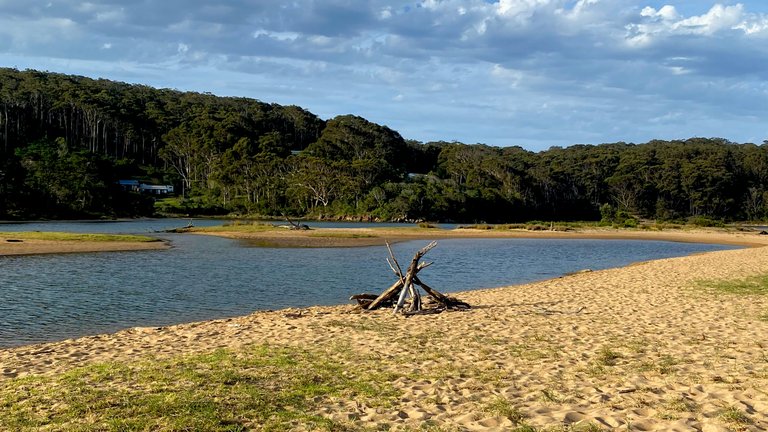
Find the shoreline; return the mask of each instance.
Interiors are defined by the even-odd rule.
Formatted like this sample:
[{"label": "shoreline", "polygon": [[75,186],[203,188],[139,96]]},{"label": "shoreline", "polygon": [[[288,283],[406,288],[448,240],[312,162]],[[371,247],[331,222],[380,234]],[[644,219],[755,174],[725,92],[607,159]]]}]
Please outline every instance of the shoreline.
[{"label": "shoreline", "polygon": [[530,239],[582,239],[605,240],[647,240],[717,244],[748,247],[760,247],[768,245],[768,237],[757,232],[708,229],[695,229],[676,231],[661,231],[610,229],[578,229],[570,231],[485,230],[471,229],[455,229],[451,230],[408,228],[320,228],[304,231],[271,229],[263,230],[234,230],[200,228],[189,230],[190,234],[217,236],[245,241],[256,247],[284,247],[293,248],[355,247],[378,246],[383,245],[386,240],[392,243],[404,241],[474,238],[503,239],[523,238]]},{"label": "shoreline", "polygon": [[[416,428],[427,420],[437,426],[462,430],[510,430],[519,424],[495,405],[501,400],[520,412],[525,423],[537,427],[594,424],[604,428],[650,430],[768,430],[768,326],[768,296],[722,296],[697,289],[700,280],[729,280],[767,273],[768,251],[768,239],[754,233],[715,233],[706,240],[730,236],[734,244],[752,247],[634,263],[624,267],[574,274],[525,284],[451,293],[474,306],[468,311],[404,318],[385,310],[361,313],[351,305],[321,306],[256,312],[244,316],[161,327],[136,327],[115,332],[55,342],[0,349],[0,383],[28,376],[50,377],[91,364],[150,362],[224,349],[236,353],[249,352],[253,346],[313,348],[351,373],[369,367],[386,374],[397,393],[393,408],[381,409],[341,397],[327,400],[316,414],[357,429],[373,423],[398,428]],[[730,424],[722,412],[733,408],[746,418],[743,424]],[[682,236],[689,240],[703,233]]]},{"label": "shoreline", "polygon": [[[667,241],[709,244],[718,244],[753,248],[768,246],[768,237],[765,238],[765,244],[744,240],[725,241],[734,234],[720,233],[719,242],[713,242],[700,231],[689,233],[692,237],[681,240],[679,236],[666,236],[656,233],[640,231],[638,236],[614,235],[617,233],[606,233],[602,236],[592,232],[549,232],[537,231],[489,232],[485,230],[470,230],[462,229],[435,233],[430,238],[417,235],[402,235],[388,238],[390,244],[407,241],[443,239],[494,239],[517,238],[540,239],[583,239],[606,240]],[[313,309],[358,307],[354,302],[349,301],[345,303],[319,305],[315,304],[288,307],[281,309],[256,309],[246,315],[233,315],[216,317],[199,321],[185,321],[161,325],[143,325],[121,328],[103,333],[86,334],[54,340],[7,346],[0,346],[0,351],[51,344],[84,338],[114,335],[137,329],[163,329],[188,324],[227,321],[249,315],[270,312],[278,312]],[[293,235],[307,232],[297,231],[284,231],[290,235],[279,237],[279,241],[287,241],[278,246],[272,245],[268,246],[260,245],[254,247],[282,247],[286,248],[325,247],[333,248],[382,246],[383,238],[367,238],[307,237],[313,242],[312,246],[300,245],[291,245],[293,239],[302,240],[302,236]],[[585,272],[592,272],[643,265],[663,258],[652,258],[627,263],[623,266],[597,270],[587,268],[565,273],[555,276],[518,283],[476,288],[458,291],[443,291],[444,294],[453,296],[467,293],[542,283],[573,276]],[[90,253],[168,249],[174,248],[170,239],[156,242],[137,244],[136,249],[127,249],[73,250],[72,253]],[[228,232],[218,233],[206,233],[194,232],[193,234],[218,236],[251,243],[260,241],[250,237],[239,237]],[[333,241],[342,240],[351,240],[354,244],[316,245],[315,240],[329,240]],[[340,231],[361,230],[357,228],[324,228],[324,230],[335,232]],[[26,255],[58,254],[69,252],[53,251],[51,252],[35,252]],[[686,256],[704,255],[711,252],[695,252]],[[141,248],[145,244],[158,246],[151,248]],[[364,242],[371,240],[372,244],[358,243],[361,239]],[[95,247],[104,242],[90,242]],[[0,258],[3,257],[1,247],[0,243]],[[134,243],[125,243],[131,248]],[[120,242],[113,242],[119,248]],[[402,228],[391,228],[398,231]],[[383,228],[373,228],[379,231]],[[0,235],[0,242],[4,239]]]}]

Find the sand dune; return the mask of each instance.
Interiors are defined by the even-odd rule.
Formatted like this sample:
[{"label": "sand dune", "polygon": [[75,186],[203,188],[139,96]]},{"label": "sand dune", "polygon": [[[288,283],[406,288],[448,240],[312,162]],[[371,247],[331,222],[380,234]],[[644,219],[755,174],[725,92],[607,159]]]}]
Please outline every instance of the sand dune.
[{"label": "sand dune", "polygon": [[[426,422],[450,430],[510,430],[521,417],[527,425],[538,427],[593,425],[608,429],[676,431],[768,430],[768,296],[718,296],[699,289],[696,281],[741,278],[768,272],[768,247],[757,247],[640,263],[624,268],[587,272],[537,283],[456,294],[474,306],[470,311],[408,318],[394,316],[387,310],[360,314],[352,306],[316,307],[300,310],[259,312],[248,316],[160,328],[136,328],[110,334],[39,345],[0,350],[0,381],[33,374],[53,374],[86,364],[115,360],[122,361],[203,352],[220,347],[237,348],[258,343],[327,349],[330,356],[339,345],[346,347],[349,370],[354,370],[357,362],[376,362],[377,369],[390,375],[401,396],[390,410],[340,399],[323,407],[320,414],[355,426],[386,425],[394,429],[417,428]],[[754,234],[738,234],[729,241],[765,245],[765,239]],[[736,409],[748,420],[734,425],[722,413]],[[723,240],[704,236],[712,242]]]}]

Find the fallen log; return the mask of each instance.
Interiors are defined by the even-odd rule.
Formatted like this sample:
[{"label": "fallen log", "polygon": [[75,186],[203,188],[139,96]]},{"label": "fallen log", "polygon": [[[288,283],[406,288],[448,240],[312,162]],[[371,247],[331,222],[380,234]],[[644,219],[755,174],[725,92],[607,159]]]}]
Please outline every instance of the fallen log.
[{"label": "fallen log", "polygon": [[[349,300],[357,301],[358,305],[363,309],[367,309],[371,303],[378,298],[378,295],[372,294],[368,294],[362,293],[364,294],[358,294],[350,296]],[[382,303],[382,306],[391,306],[391,301],[387,303],[386,301]]]},{"label": "fallen log", "polygon": [[399,280],[386,290],[380,295],[372,302],[368,306],[367,310],[372,310],[382,306],[382,304],[388,301],[395,295],[398,293],[398,289],[402,286],[403,282],[402,280]]},{"label": "fallen log", "polygon": [[460,300],[454,297],[450,297],[445,295],[423,283],[420,279],[416,278],[415,277],[414,282],[423,288],[428,295],[429,295],[436,301],[443,306],[448,309],[468,309],[472,307],[469,304]]}]

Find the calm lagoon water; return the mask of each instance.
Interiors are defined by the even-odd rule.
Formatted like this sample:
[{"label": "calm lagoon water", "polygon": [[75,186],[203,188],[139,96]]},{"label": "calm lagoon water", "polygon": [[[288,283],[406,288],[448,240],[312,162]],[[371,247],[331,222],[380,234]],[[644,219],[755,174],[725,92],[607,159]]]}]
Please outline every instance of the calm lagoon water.
[{"label": "calm lagoon water", "polygon": [[[385,247],[315,249],[257,248],[235,240],[183,234],[159,234],[173,243],[173,249],[163,251],[121,252],[10,257],[0,257],[0,348],[112,331],[135,326],[156,326],[246,314],[258,310],[346,303],[349,295],[364,292],[377,293],[390,285],[393,278],[385,260]],[[649,241],[612,240],[515,239],[443,239],[426,257],[436,263],[420,275],[426,282],[444,292],[500,286],[550,278],[587,268],[594,270],[622,266],[638,261],[734,248],[728,246]],[[144,220],[125,222],[58,222],[0,225],[0,231],[55,231],[140,233],[186,225],[187,220]],[[397,243],[393,247],[401,263],[407,263],[424,241]],[[221,224],[221,221],[195,220],[197,226]],[[335,224],[311,223],[315,226],[339,226]]]}]

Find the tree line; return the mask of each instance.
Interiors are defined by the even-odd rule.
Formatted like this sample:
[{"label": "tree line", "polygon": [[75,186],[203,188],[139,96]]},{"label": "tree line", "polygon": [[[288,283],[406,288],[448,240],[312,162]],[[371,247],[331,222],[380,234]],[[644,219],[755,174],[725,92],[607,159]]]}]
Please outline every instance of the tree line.
[{"label": "tree line", "polygon": [[[299,107],[264,103],[254,99],[222,97],[44,72],[0,68],[0,219],[141,216],[160,210],[186,214],[288,215],[310,217],[405,221],[512,222],[535,220],[580,220],[645,218],[667,220],[703,217],[720,220],[764,220],[768,215],[768,144],[739,144],[716,138],[568,146],[534,153],[517,146],[500,147],[452,142],[421,142],[404,139],[398,132],[351,114],[325,120]],[[119,189],[118,179],[136,179],[149,183],[174,184],[178,199],[155,202],[152,197]]]}]

